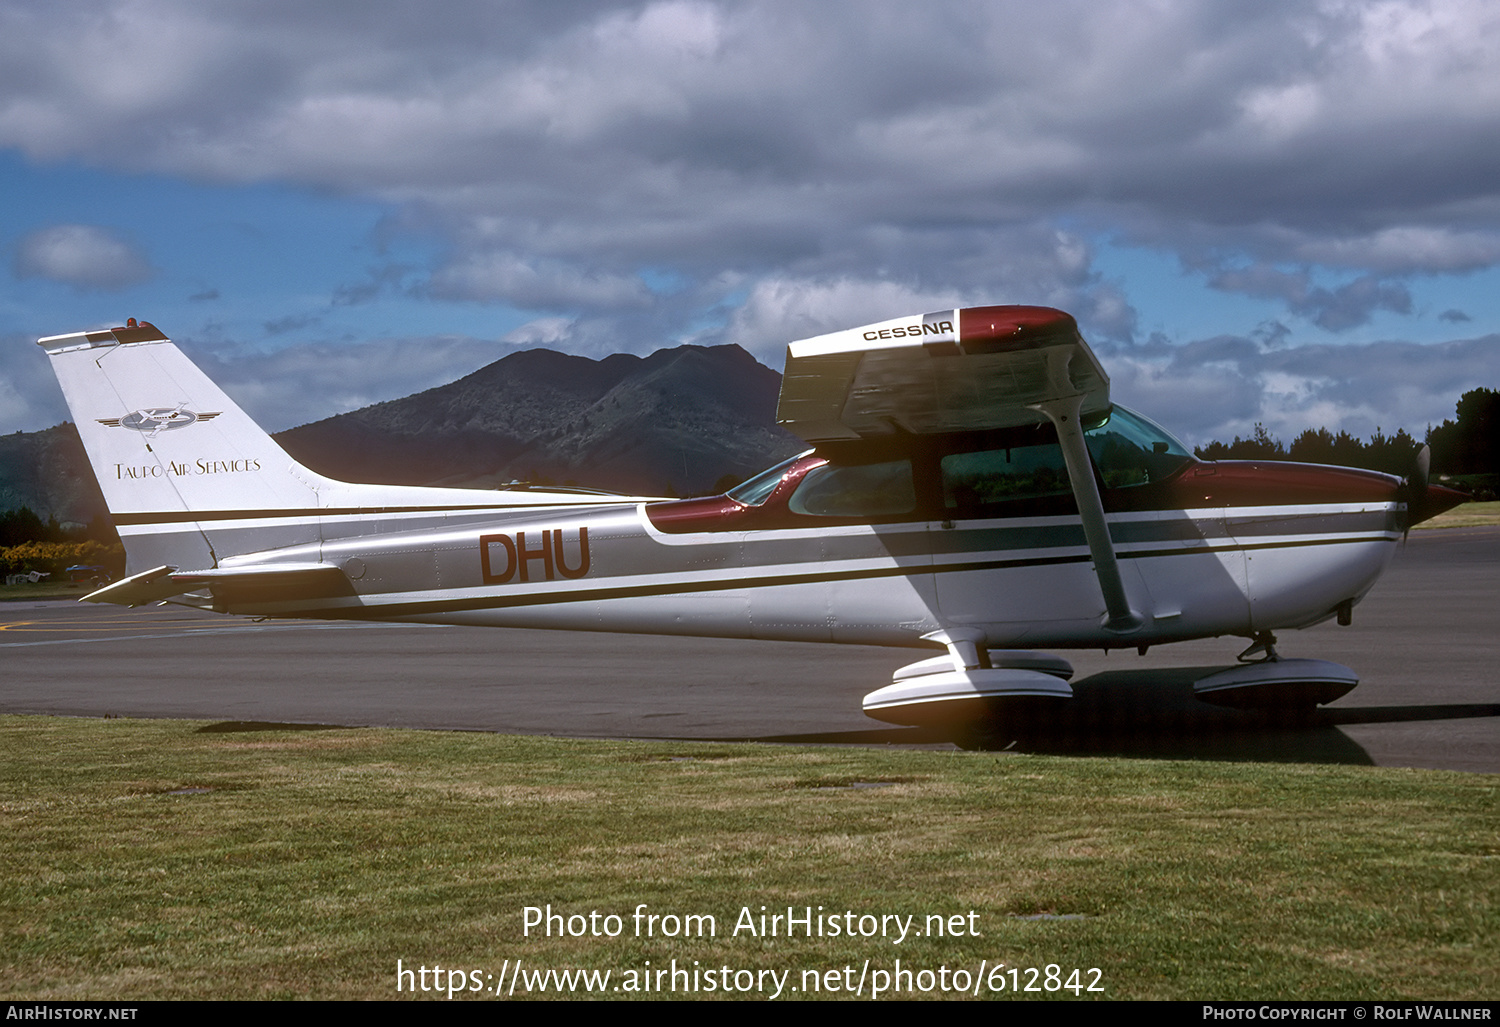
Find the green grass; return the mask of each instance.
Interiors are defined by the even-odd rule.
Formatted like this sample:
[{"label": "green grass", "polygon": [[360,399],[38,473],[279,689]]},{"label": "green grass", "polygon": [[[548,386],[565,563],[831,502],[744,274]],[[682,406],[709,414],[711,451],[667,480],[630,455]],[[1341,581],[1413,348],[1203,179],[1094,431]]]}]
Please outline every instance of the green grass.
[{"label": "green grass", "polygon": [[[788,971],[873,968],[1016,967],[1100,968],[1106,998],[1469,998],[1494,995],[1500,963],[1496,779],[1490,776],[1361,767],[1158,762],[895,750],[587,741],[387,730],[212,731],[191,722],[0,717],[0,978],[6,998],[395,998],[395,964],[499,972],[507,959],[538,967],[626,970],[679,964]],[[910,938],[899,947],[877,939],[731,937],[742,906],[917,915],[976,913],[980,937]],[[620,938],[523,937],[523,907],[551,905],[556,912],[623,916]],[[628,914],[643,902],[655,913],[714,914],[715,939],[633,938]],[[1079,919],[1022,919],[1040,913]]]},{"label": "green grass", "polygon": [[1489,526],[1500,524],[1500,502],[1469,502],[1439,515],[1416,526],[1416,530],[1456,527]]}]

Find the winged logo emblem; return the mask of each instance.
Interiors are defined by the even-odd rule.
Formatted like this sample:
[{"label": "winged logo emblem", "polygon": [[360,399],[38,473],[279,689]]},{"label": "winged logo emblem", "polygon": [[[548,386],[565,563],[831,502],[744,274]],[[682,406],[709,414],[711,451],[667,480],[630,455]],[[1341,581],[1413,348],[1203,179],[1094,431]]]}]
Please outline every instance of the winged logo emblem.
[{"label": "winged logo emblem", "polygon": [[120,418],[96,419],[99,423],[108,427],[121,427],[153,437],[163,432],[187,427],[199,421],[205,421],[219,416],[221,412],[195,412],[182,405],[174,407],[156,407],[139,409]]}]

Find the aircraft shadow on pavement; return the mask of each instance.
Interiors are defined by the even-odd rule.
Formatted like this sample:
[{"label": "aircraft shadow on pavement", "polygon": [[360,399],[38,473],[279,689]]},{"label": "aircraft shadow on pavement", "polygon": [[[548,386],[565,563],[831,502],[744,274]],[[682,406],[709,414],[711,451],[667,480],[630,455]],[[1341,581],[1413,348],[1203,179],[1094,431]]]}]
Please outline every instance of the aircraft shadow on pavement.
[{"label": "aircraft shadow on pavement", "polygon": [[1050,707],[1011,715],[978,729],[897,728],[761,737],[756,741],[864,744],[937,744],[950,741],[963,747],[1058,755],[1086,755],[1252,762],[1375,764],[1369,754],[1338,727],[1345,725],[1407,722],[1500,716],[1500,704],[1462,704],[1371,707],[1321,707],[1306,711],[1247,711],[1216,707],[1194,697],[1193,682],[1225,666],[1104,672],[1073,682],[1074,699]]}]

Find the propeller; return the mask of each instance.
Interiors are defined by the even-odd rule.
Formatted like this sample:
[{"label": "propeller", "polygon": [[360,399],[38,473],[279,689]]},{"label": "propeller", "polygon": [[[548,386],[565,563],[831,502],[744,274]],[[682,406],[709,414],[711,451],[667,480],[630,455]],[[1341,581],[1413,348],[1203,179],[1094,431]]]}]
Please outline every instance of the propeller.
[{"label": "propeller", "polygon": [[1416,453],[1411,470],[1403,480],[1402,491],[1407,507],[1407,516],[1403,536],[1404,544],[1412,525],[1427,518],[1421,515],[1420,508],[1426,500],[1430,474],[1431,452],[1429,445],[1423,445]]}]

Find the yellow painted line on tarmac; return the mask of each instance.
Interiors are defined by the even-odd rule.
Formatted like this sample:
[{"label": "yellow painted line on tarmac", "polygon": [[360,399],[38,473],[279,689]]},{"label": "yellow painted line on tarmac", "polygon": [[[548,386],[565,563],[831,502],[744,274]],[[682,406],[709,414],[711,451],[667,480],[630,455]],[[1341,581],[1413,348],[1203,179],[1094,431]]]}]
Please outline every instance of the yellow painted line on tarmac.
[{"label": "yellow painted line on tarmac", "polygon": [[[41,629],[48,631],[72,631],[75,637],[30,641],[0,642],[0,649],[46,646],[71,645],[149,640],[176,639],[206,635],[221,635],[233,633],[296,630],[345,630],[409,628],[427,629],[449,627],[444,625],[384,622],[302,622],[256,623],[247,620],[227,625],[207,625],[164,631],[113,634],[105,637],[77,637],[78,625]],[[152,627],[155,625],[138,625],[142,627]]]},{"label": "yellow painted line on tarmac", "polygon": [[[151,628],[160,628],[160,622],[134,620],[127,618],[104,620],[93,620],[83,623],[70,621],[36,620],[13,621],[0,623],[0,631],[75,632],[97,632],[122,628],[132,629]],[[206,623],[203,627],[217,627]]]}]

